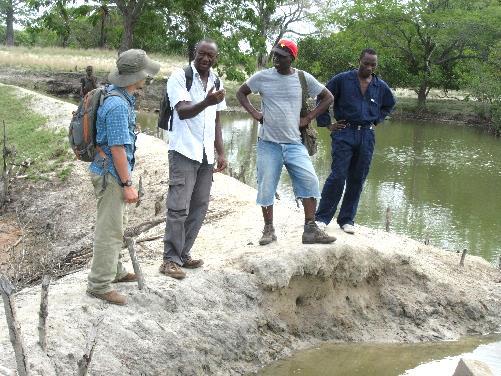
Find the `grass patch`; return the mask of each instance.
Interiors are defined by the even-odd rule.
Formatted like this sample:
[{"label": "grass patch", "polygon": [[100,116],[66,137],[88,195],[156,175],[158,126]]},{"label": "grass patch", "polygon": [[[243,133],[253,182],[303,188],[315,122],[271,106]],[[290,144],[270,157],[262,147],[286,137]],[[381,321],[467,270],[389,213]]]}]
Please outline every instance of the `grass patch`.
[{"label": "grass patch", "polygon": [[[60,72],[84,72],[86,66],[92,65],[96,73],[107,73],[114,68],[117,56],[117,51],[113,50],[89,49],[78,49],[51,47],[32,47],[28,48],[24,47],[10,47],[0,46],[0,66],[31,69],[37,71]],[[175,67],[186,64],[184,57],[175,55],[149,54],[151,58],[160,62],[161,66],[159,75],[169,75]]]},{"label": "grass patch", "polygon": [[418,108],[417,102],[417,98],[401,97],[397,99],[396,111],[403,113],[427,114],[450,119],[455,119],[480,118],[487,121],[489,118],[489,104],[480,102],[450,99],[427,99],[426,106],[424,110]]},{"label": "grass patch", "polygon": [[[46,118],[30,110],[27,100],[18,98],[13,89],[8,87],[0,87],[0,111],[1,139],[3,144],[3,122],[5,122],[7,138],[7,147],[14,152],[13,157],[7,160],[17,166],[28,165],[25,172],[31,180],[48,180],[54,175],[65,180],[70,174],[72,165],[69,161],[73,159],[66,140],[66,132],[62,131],[55,132],[41,127],[46,122]],[[0,155],[0,162],[3,169],[3,155]]]}]

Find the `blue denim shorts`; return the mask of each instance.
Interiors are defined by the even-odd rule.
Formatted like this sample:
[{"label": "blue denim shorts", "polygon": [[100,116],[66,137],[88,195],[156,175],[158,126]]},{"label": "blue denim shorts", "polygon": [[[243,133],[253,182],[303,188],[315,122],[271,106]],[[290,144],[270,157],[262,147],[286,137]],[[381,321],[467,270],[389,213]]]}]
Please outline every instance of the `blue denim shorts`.
[{"label": "blue denim shorts", "polygon": [[275,194],[278,184],[283,166],[285,165],[290,177],[292,183],[294,194],[297,199],[304,198],[320,198],[319,181],[306,148],[303,144],[283,144],[266,141],[260,139],[257,144],[257,185],[258,191],[256,203],[261,206],[268,206],[273,205]]}]

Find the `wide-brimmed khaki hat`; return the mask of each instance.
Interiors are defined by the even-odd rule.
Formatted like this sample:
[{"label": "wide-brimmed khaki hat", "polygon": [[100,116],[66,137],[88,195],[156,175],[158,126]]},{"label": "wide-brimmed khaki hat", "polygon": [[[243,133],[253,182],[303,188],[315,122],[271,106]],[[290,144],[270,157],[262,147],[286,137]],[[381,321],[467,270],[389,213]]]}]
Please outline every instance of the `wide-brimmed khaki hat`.
[{"label": "wide-brimmed khaki hat", "polygon": [[149,77],[154,77],[158,72],[160,68],[160,63],[152,60],[147,56],[145,51],[138,49],[130,49],[120,54],[116,62],[116,68],[108,74],[108,81],[112,84],[121,87],[126,87]]}]

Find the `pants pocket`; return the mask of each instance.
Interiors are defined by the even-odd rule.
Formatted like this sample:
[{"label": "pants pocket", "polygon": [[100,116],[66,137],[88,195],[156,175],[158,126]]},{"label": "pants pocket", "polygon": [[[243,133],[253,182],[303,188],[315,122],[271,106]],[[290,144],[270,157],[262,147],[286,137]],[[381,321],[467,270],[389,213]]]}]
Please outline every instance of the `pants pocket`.
[{"label": "pants pocket", "polygon": [[186,178],[183,176],[175,176],[169,179],[169,187],[167,199],[167,208],[171,210],[179,211],[187,209],[187,201],[185,185],[186,185]]}]

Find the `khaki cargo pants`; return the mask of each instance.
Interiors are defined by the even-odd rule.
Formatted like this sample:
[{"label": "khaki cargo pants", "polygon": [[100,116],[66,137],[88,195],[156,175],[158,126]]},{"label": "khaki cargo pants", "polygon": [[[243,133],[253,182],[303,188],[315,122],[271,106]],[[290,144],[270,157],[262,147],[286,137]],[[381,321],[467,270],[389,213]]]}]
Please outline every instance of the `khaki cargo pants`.
[{"label": "khaki cargo pants", "polygon": [[123,199],[123,192],[117,181],[111,174],[107,174],[105,179],[106,185],[103,190],[103,177],[96,174],[92,174],[91,178],[97,200],[97,216],[93,248],[93,256],[91,270],[88,276],[88,290],[100,294],[106,293],[113,290],[111,284],[115,279],[119,279],[125,276],[127,272],[119,259],[120,252],[122,248],[124,231],[127,224],[127,209],[126,204]]}]

